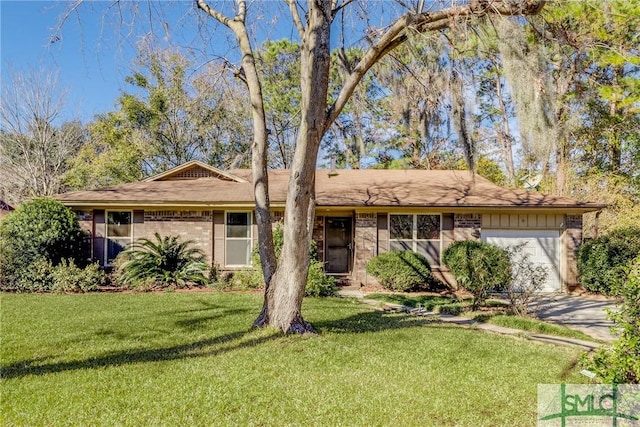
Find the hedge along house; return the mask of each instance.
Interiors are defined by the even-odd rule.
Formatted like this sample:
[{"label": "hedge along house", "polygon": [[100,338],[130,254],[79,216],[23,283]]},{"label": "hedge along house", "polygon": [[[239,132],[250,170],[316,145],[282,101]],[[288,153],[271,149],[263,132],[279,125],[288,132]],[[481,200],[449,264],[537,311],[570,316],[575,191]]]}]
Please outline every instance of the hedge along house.
[{"label": "hedge along house", "polygon": [[[317,170],[316,175],[316,212],[313,235],[318,245],[318,255],[328,273],[342,276],[353,284],[365,285],[375,281],[364,271],[367,261],[378,254],[392,250],[413,250],[427,257],[436,276],[448,282],[447,270],[440,264],[443,250],[454,241],[466,239],[480,240],[503,246],[523,243],[534,262],[546,265],[550,272],[544,291],[572,290],[577,286],[576,253],[582,239],[582,214],[600,209],[605,206],[572,199],[501,187],[467,171],[425,170]],[[133,240],[159,233],[193,240],[210,261],[226,271],[249,266],[251,250],[257,239],[257,228],[254,222],[253,188],[250,170],[222,171],[199,162],[193,161],[142,181],[96,190],[65,193],[57,198],[77,212],[81,225],[91,236],[91,258],[106,266]],[[271,207],[274,222],[282,218],[289,175],[288,170],[271,170],[269,174]]]}]

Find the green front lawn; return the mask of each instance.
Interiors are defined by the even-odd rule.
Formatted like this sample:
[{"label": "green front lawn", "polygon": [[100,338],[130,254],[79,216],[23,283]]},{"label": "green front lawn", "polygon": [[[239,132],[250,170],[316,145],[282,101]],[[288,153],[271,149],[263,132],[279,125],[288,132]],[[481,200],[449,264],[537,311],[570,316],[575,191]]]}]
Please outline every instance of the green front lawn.
[{"label": "green front lawn", "polygon": [[416,425],[523,426],[536,424],[536,387],[538,383],[584,382],[574,367],[579,351],[430,322],[426,319],[378,311],[347,299],[306,299],[303,313],[322,333],[318,336],[283,336],[268,330],[248,330],[261,302],[261,296],[214,293],[173,293],[153,294],[1,295],[1,370],[0,425],[132,425]]}]

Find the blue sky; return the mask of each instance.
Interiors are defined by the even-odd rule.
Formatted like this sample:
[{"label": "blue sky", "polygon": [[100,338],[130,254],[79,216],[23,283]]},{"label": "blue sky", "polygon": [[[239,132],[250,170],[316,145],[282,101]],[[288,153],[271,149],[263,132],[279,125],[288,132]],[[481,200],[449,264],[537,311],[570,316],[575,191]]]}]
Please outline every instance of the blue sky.
[{"label": "blue sky", "polygon": [[113,109],[114,102],[118,95],[124,76],[128,73],[131,53],[111,45],[106,36],[101,38],[98,26],[90,15],[80,28],[77,18],[70,19],[62,32],[62,39],[54,44],[49,43],[55,28],[65,10],[69,6],[67,2],[14,1],[0,0],[1,44],[0,53],[3,85],[7,82],[9,71],[20,73],[29,69],[58,70],[61,86],[68,90],[65,112],[65,116],[72,117],[78,116],[84,121],[89,120],[93,115]]},{"label": "blue sky", "polygon": [[[136,44],[151,32],[155,33],[161,44],[166,42],[167,33],[172,44],[179,47],[194,46],[199,49],[205,48],[202,58],[210,58],[214,49],[218,55],[229,56],[232,51],[228,42],[228,33],[219,29],[213,41],[211,32],[198,32],[198,19],[206,19],[210,30],[212,20],[194,10],[192,1],[128,3],[123,11],[130,12],[138,6],[136,19],[126,15],[122,20],[115,9],[107,10],[114,3],[105,1],[88,2],[69,16],[59,33],[59,40],[51,43],[57,27],[73,3],[69,1],[22,1],[0,0],[0,55],[3,86],[8,80],[9,72],[21,72],[32,69],[57,71],[61,85],[67,91],[65,119],[78,117],[84,122],[91,120],[94,116],[114,109],[116,101],[122,90],[129,90],[123,79],[131,73]],[[134,20],[136,25],[126,25]]]},{"label": "blue sky", "polygon": [[[67,0],[35,1],[0,0],[0,51],[2,84],[8,81],[9,71],[20,72],[31,69],[57,70],[61,86],[67,91],[64,120],[79,118],[86,123],[97,114],[114,110],[116,101],[123,90],[133,90],[123,81],[131,72],[137,43],[152,32],[160,46],[166,45],[191,50],[197,61],[203,62],[220,56],[232,60],[237,57],[230,31],[217,25],[201,11],[196,10],[192,0],[162,1],[125,1],[121,11],[113,6],[116,2],[87,0],[66,19],[61,31],[56,32],[57,27],[74,2]],[[282,2],[259,1],[251,3],[250,13],[259,18],[252,21],[251,30],[261,42],[267,39],[295,38],[288,11]],[[388,20],[393,2],[376,2],[373,18]],[[357,11],[346,20],[346,27],[357,33],[362,30],[362,18]],[[233,3],[221,1],[216,5],[231,8]],[[350,41],[358,43],[360,33]],[[56,33],[59,37],[54,43],[50,42]],[[338,43],[338,37],[335,31],[333,43]]]}]

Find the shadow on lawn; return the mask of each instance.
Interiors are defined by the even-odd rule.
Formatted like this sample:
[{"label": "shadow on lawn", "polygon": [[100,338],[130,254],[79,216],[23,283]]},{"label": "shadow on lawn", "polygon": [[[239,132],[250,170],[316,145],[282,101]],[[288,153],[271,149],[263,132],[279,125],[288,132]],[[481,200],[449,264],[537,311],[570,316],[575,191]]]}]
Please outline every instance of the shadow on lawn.
[{"label": "shadow on lawn", "polygon": [[124,351],[76,361],[60,362],[39,365],[35,364],[42,359],[32,359],[17,362],[0,368],[0,378],[5,379],[18,378],[30,375],[42,375],[68,371],[118,366],[144,362],[157,362],[202,357],[213,357],[230,351],[258,345],[283,335],[275,333],[264,336],[245,340],[241,340],[250,331],[239,331],[217,337],[177,346],[155,349]]},{"label": "shadow on lawn", "polygon": [[[263,336],[255,336],[255,332],[247,330],[230,333],[213,338],[175,346],[162,348],[116,352],[83,360],[56,362],[42,364],[43,358],[23,360],[15,363],[0,367],[0,378],[5,379],[19,378],[30,375],[43,375],[76,370],[111,367],[139,363],[165,361],[204,357],[214,357],[228,352],[250,347],[254,347],[275,339],[285,338],[283,334],[277,332],[273,332]],[[320,321],[312,323],[320,332],[335,333],[361,333],[374,332],[393,329],[404,329],[429,325],[433,327],[443,327],[429,319],[379,311],[373,311],[356,314],[342,319]],[[200,318],[192,320],[196,323],[206,319]]]},{"label": "shadow on lawn", "polygon": [[408,315],[403,313],[376,310],[359,313],[342,319],[333,319],[329,320],[312,322],[313,326],[317,328],[320,332],[343,333],[365,333],[396,329],[402,329],[426,326],[437,326],[440,322],[438,318],[429,316],[425,317],[420,317]]}]

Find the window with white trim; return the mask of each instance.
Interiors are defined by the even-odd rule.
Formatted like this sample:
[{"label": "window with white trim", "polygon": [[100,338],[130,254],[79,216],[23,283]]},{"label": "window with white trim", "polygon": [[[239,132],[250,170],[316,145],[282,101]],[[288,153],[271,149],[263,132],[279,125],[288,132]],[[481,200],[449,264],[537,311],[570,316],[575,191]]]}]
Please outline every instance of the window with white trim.
[{"label": "window with white trim", "polygon": [[226,254],[225,263],[226,266],[247,266],[251,264],[252,234],[252,217],[251,212],[227,212],[225,220],[226,225],[225,240],[225,250]]},{"label": "window with white trim", "polygon": [[389,218],[390,250],[410,250],[419,253],[427,258],[430,264],[435,266],[440,265],[441,239],[441,214],[390,214]]},{"label": "window with white trim", "polygon": [[128,245],[132,243],[132,223],[133,215],[132,211],[106,211],[106,236],[105,243],[106,247],[105,251],[106,259],[106,265],[111,265],[116,256],[125,249]]}]

